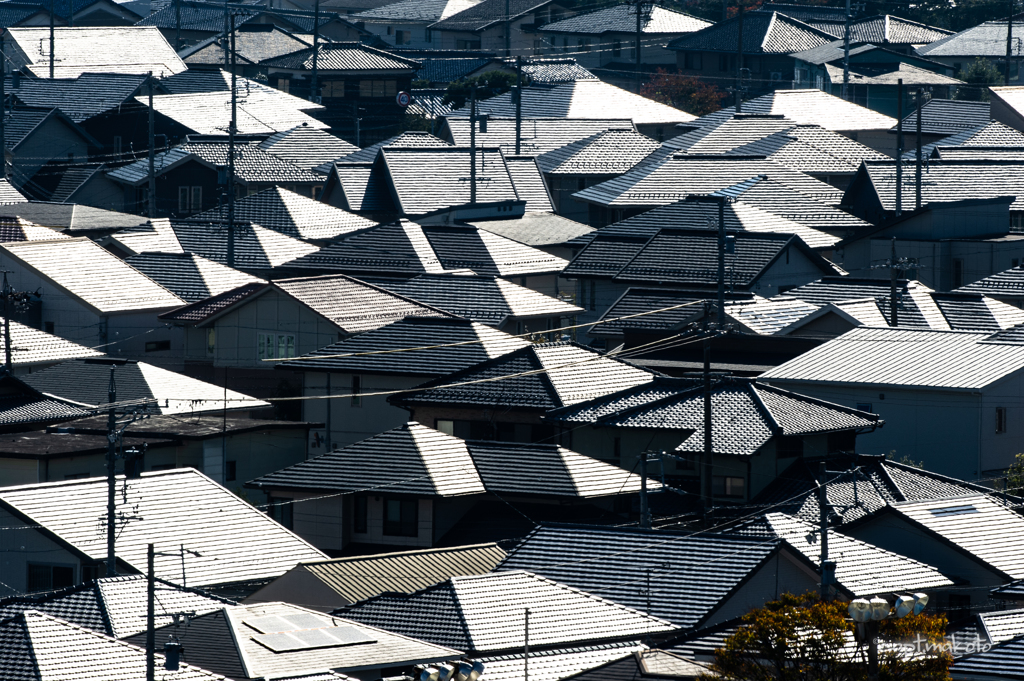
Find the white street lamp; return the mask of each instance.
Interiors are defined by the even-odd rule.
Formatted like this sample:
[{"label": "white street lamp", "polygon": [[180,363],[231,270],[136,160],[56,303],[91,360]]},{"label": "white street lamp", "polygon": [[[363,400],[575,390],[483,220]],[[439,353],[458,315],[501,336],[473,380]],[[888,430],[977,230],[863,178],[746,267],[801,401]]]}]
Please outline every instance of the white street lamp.
[{"label": "white street lamp", "polygon": [[847,609],[856,626],[856,640],[861,644],[866,641],[868,645],[869,678],[878,679],[878,657],[877,642],[879,623],[888,618],[902,618],[910,614],[921,614],[930,599],[924,592],[896,597],[894,607],[885,599],[877,596],[870,599],[860,598],[852,600]]}]

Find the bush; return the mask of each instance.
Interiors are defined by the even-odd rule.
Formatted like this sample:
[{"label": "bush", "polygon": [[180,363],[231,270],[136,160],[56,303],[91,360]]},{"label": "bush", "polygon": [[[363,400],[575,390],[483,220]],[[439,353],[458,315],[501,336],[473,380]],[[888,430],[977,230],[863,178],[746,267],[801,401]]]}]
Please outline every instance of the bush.
[{"label": "bush", "polygon": [[722,109],[722,100],[726,97],[726,93],[720,90],[716,86],[705,83],[698,78],[677,73],[670,73],[665,69],[659,68],[655,76],[641,88],[640,95],[682,110],[699,117]]}]

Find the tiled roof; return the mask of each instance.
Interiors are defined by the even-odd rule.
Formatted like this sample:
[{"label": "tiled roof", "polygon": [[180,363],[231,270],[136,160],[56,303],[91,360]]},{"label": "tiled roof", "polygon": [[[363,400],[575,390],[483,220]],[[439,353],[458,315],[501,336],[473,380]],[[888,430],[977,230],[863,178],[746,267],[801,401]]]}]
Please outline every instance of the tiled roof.
[{"label": "tiled roof", "polygon": [[14,2],[4,2],[0,4],[0,25],[8,27],[17,26],[23,22],[37,15],[43,15],[39,18],[45,18],[46,16],[42,7],[38,5],[18,3]]},{"label": "tiled roof", "polygon": [[[957,132],[933,144],[922,146],[922,158],[935,157],[944,158],[948,156],[955,158],[951,153],[961,148],[972,148],[984,158],[999,159],[1000,147],[1007,147],[1006,152],[1019,157],[1021,147],[1024,147],[1024,133],[996,121],[991,122]],[[904,155],[904,159],[916,159],[916,148]]]},{"label": "tiled roof", "polygon": [[24,203],[28,200],[18,189],[14,187],[8,179],[4,178],[0,178],[0,204],[8,205],[6,204]]},{"label": "tiled roof", "polygon": [[125,259],[130,265],[174,293],[188,303],[193,303],[234,289],[247,283],[262,283],[262,280],[191,253],[142,253]]},{"label": "tiled roof", "polygon": [[[521,153],[537,155],[539,164],[543,155],[584,139],[591,138],[607,130],[635,131],[633,124],[629,119],[600,118],[596,119],[566,118],[543,119],[524,116],[521,125],[520,147]],[[476,137],[477,145],[487,147],[498,147],[507,155],[515,152],[515,117],[493,116],[488,119],[488,128],[486,132],[478,131]],[[445,116],[447,128],[456,145],[468,146],[470,141],[469,118],[462,113]]]},{"label": "tiled roof", "polygon": [[537,164],[545,174],[556,175],[586,176],[617,175],[625,172],[642,161],[660,145],[652,139],[633,130],[606,130],[537,157]]},{"label": "tiled roof", "polygon": [[[97,579],[61,590],[11,597],[0,600],[0,622],[26,610],[33,610],[115,638],[124,638],[145,631],[147,577],[141,574]],[[158,578],[158,604],[155,611],[156,625],[160,627],[173,622],[170,613],[193,611],[199,614],[221,608],[231,601],[196,590],[188,589]]]},{"label": "tiled roof", "polygon": [[579,80],[592,80],[597,78],[590,71],[579,65],[574,58],[533,58],[522,65],[522,73],[529,77],[532,82],[538,84],[553,84],[569,82]]},{"label": "tiled roof", "polygon": [[16,216],[47,227],[75,232],[109,231],[138,226],[147,222],[147,218],[78,204],[63,204],[33,201],[31,202],[13,202],[0,205],[0,215],[11,217]]},{"label": "tiled roof", "polygon": [[[478,69],[492,63],[492,58],[482,57],[467,57],[463,58],[439,58],[422,60],[423,65],[416,75],[417,79],[421,79],[434,83],[449,83],[466,77]],[[414,0],[407,3],[395,3],[398,4],[429,4]],[[383,9],[394,5],[385,5]]]},{"label": "tiled roof", "polygon": [[[245,501],[193,469],[143,473],[141,478],[126,481],[119,477],[117,506],[140,519],[124,522],[120,528],[116,546],[118,558],[139,572],[145,570],[147,543],[155,543],[159,546],[183,546],[201,555],[187,555],[185,561],[188,584],[198,587],[277,577],[299,562],[324,558],[323,554]],[[96,519],[105,513],[107,498],[106,478],[88,479],[14,487],[0,488],[0,503],[21,513],[28,523],[42,525],[57,538],[93,560],[102,560],[106,554],[106,535],[95,531]],[[180,556],[174,554],[155,558],[155,574],[162,579],[178,581],[182,568]]]},{"label": "tiled roof", "polygon": [[[186,0],[181,0],[180,5],[181,30],[212,32],[221,33],[225,28],[225,21],[223,8],[207,2],[190,2]],[[136,25],[147,26],[155,26],[161,28],[175,28],[179,4],[170,2],[158,10],[152,3],[150,9],[155,11],[142,18]],[[237,7],[235,20],[236,26],[240,26],[257,15],[258,11],[256,7],[251,8]]]},{"label": "tiled roof", "polygon": [[[744,102],[742,109],[745,114],[771,114],[782,115],[802,125],[818,125],[829,131],[887,130],[896,125],[896,120],[890,117],[816,89],[799,89],[795,90],[778,90]],[[735,116],[735,107],[727,107],[696,120],[693,125],[706,125]]]},{"label": "tiled roof", "polygon": [[[830,557],[836,561],[836,580],[854,595],[859,597],[896,592],[941,589],[953,586],[953,582],[933,567],[846,536],[829,528],[828,537]],[[782,513],[768,513],[765,517],[771,532],[805,555],[811,562],[820,563],[820,528],[816,525]]]},{"label": "tiled roof", "polygon": [[[474,407],[482,406],[547,411],[587,400],[651,381],[655,375],[625,363],[571,343],[546,343],[533,345],[424,384],[418,391],[391,398],[396,404],[409,405],[441,404]],[[449,384],[461,384],[450,387],[441,387]]]},{"label": "tiled roof", "polygon": [[403,220],[366,230],[338,240],[316,252],[288,263],[289,269],[375,275],[379,276],[439,273],[449,270],[469,269],[481,275],[508,277],[560,272],[567,264],[565,260],[540,250],[474,227],[461,225],[421,225]]},{"label": "tiled roof", "polygon": [[[535,85],[522,88],[522,117],[527,118],[545,118],[608,119],[610,111],[623,118],[630,118],[637,125],[671,125],[696,120],[694,116],[683,111],[641,96],[602,81],[585,79],[565,83],[553,86]],[[516,108],[511,91],[477,103],[478,112],[499,116],[515,117]],[[468,117],[468,107],[456,112]],[[496,0],[483,0],[488,3]]]},{"label": "tiled roof", "polygon": [[[0,624],[0,668],[5,678],[14,681],[41,681],[54,678],[72,678],[82,681],[127,681],[144,677],[146,673],[146,653],[144,649],[33,610],[29,610]],[[223,677],[182,662],[174,677],[187,681],[223,681]],[[163,655],[156,654],[156,663],[158,670],[163,664]]]},{"label": "tiled roof", "polygon": [[505,156],[505,163],[519,199],[526,202],[525,212],[533,212],[552,213],[554,208],[547,184],[542,175],[534,157],[524,156]]},{"label": "tiled roof", "polygon": [[358,151],[358,147],[335,136],[316,128],[301,125],[294,128],[276,133],[259,144],[260,148],[287,162],[304,169],[312,170],[323,164]]},{"label": "tiled roof", "polygon": [[[237,224],[234,228],[234,267],[243,270],[268,270],[315,251],[317,247],[272,230],[253,224]],[[174,222],[173,227],[175,235],[185,251],[196,254],[223,265],[228,265],[227,248],[228,235],[226,226],[222,223]]]},{"label": "tiled roof", "polygon": [[38,225],[18,217],[0,217],[0,243],[32,241],[43,241],[63,239],[69,239],[70,237],[58,231]]},{"label": "tiled roof", "polygon": [[[584,12],[562,20],[546,24],[541,28],[542,32],[590,34],[600,34],[609,32],[636,33],[636,7],[623,4],[588,12]],[[675,34],[692,32],[711,26],[713,23],[682,12],[673,11],[659,5],[653,5],[650,14],[642,17],[641,29],[644,34]]]},{"label": "tiled roof", "polygon": [[501,565],[499,570],[526,570],[670,621],[681,628],[698,626],[741,584],[750,579],[755,570],[776,551],[781,542],[777,539],[714,535],[689,535],[621,528],[601,528],[581,526],[540,526],[524,539]]},{"label": "tiled roof", "polygon": [[[716,230],[704,229],[660,229],[653,236],[598,233],[562,272],[567,277],[593,277],[656,285],[672,284],[699,287],[717,287],[718,238]],[[726,254],[726,266],[731,287],[743,290],[751,288],[786,249],[792,247],[799,249],[825,274],[835,272],[834,267],[811,251],[799,238],[792,235],[738,231],[731,234],[735,239],[735,252]]]},{"label": "tiled roof", "polygon": [[[645,646],[635,641],[628,642],[568,647],[552,650],[530,650],[528,665],[530,678],[536,681],[559,681],[566,679],[587,678],[579,675],[613,661],[625,658],[635,665],[633,658],[636,651],[643,650]],[[526,662],[523,652],[500,655],[477,655],[474,659],[484,663],[488,681],[518,681],[523,678]],[[599,676],[600,681],[614,681],[604,676]],[[621,681],[629,681],[634,677],[630,677]]]},{"label": "tiled roof", "polygon": [[906,386],[963,390],[976,390],[1024,368],[1024,347],[1001,343],[984,333],[923,330],[903,328],[880,328],[858,327],[762,374],[764,380]]},{"label": "tiled roof", "polygon": [[69,361],[22,376],[24,382],[43,393],[79,405],[94,407],[108,403],[108,386],[113,365],[118,401],[152,399],[157,401],[155,412],[161,414],[189,414],[199,412],[259,408],[269,406],[265,402],[222,387],[142,362],[131,361],[82,359]]},{"label": "tiled roof", "polygon": [[[890,66],[888,70],[880,73],[871,68],[861,69],[850,69],[850,85],[859,85],[892,86],[902,80],[907,88],[942,86],[960,86],[965,85],[964,81],[924,68],[919,67],[908,63],[903,62]],[[843,71],[841,66],[833,63],[823,65],[825,70],[833,82],[841,82],[843,77]]]},{"label": "tiled roof", "polygon": [[[588,334],[600,336],[622,336],[626,330],[647,331],[675,330],[703,317],[704,309],[700,302],[715,296],[705,291],[688,291],[676,289],[663,289],[630,287],[601,315],[598,321],[588,329]],[[752,293],[726,292],[726,301],[745,301],[755,299]]]},{"label": "tiled roof", "polygon": [[[375,222],[281,187],[274,186],[244,197],[235,201],[234,212],[235,220],[254,223],[293,238],[303,240],[329,240],[344,234],[375,226]],[[193,216],[189,219],[217,223],[227,219],[227,208],[223,206]]]},{"label": "tiled roof", "polygon": [[[56,78],[76,78],[85,72],[102,73],[143,74],[149,72],[158,77],[179,73],[187,68],[156,27],[135,26],[97,27],[56,27],[55,32],[55,49],[61,60],[55,65],[54,74]],[[28,68],[41,78],[49,75],[49,27],[18,27],[8,29],[10,37],[27,59]]]},{"label": "tiled roof", "polygon": [[306,572],[314,576],[338,595],[353,603],[384,593],[412,593],[455,576],[489,573],[508,554],[495,543],[447,548],[424,549],[366,556],[355,556],[301,564],[293,570]]},{"label": "tiled roof", "polygon": [[[326,129],[330,126],[305,113],[321,107],[286,93],[261,88],[249,90],[237,98],[237,132],[241,134],[270,134],[290,130],[298,126],[305,126],[317,129]],[[230,121],[230,92],[217,91],[196,93],[163,95],[153,96],[154,110],[197,134],[226,136]],[[140,102],[146,98],[137,97]]]},{"label": "tiled roof", "polygon": [[522,320],[529,329],[531,317],[573,316],[583,309],[501,278],[487,276],[437,275],[426,274],[403,281],[381,283],[384,288],[461,317],[490,326],[499,327],[511,319]]},{"label": "tiled roof", "polygon": [[1014,610],[979,613],[977,617],[985,635],[990,643],[1001,643],[1024,635],[1024,610]]},{"label": "tiled roof", "polygon": [[1019,601],[1024,599],[1024,580],[1015,580],[1008,584],[993,590],[992,593],[993,598]]},{"label": "tiled roof", "polygon": [[355,21],[372,20],[383,20],[400,23],[411,22],[427,22],[432,23],[449,17],[476,4],[479,0],[403,0],[356,13],[353,17]]},{"label": "tiled roof", "polygon": [[504,20],[507,15],[513,20],[533,10],[538,10],[548,4],[549,0],[510,0],[507,6],[505,0],[483,0],[454,14],[447,16],[430,27],[435,30],[462,31],[480,31]]},{"label": "tiled roof", "polygon": [[[831,35],[777,12],[749,12],[744,15],[742,28],[743,50],[744,54],[789,54],[821,45],[834,40]],[[737,48],[739,19],[734,17],[699,31],[685,35],[670,42],[667,47],[673,50],[724,52],[735,52]]]},{"label": "tiled roof", "polygon": [[993,679],[993,681],[1018,681],[1024,678],[1024,638],[1019,637],[997,645],[986,651],[963,656],[955,660],[950,670],[954,678],[971,679]]},{"label": "tiled roof", "polygon": [[[32,134],[50,120],[59,120],[65,123],[71,131],[91,146],[97,146],[97,142],[85,130],[78,126],[59,109],[27,108],[19,108],[10,110],[5,121],[5,147],[16,151],[20,145],[27,140],[39,138]],[[12,172],[17,176],[17,166]],[[22,178],[26,181],[30,178]]]},{"label": "tiled roof", "polygon": [[1019,297],[1024,296],[1024,268],[1015,267],[989,276],[955,290],[962,292],[980,293],[988,296],[1003,297]]},{"label": "tiled roof", "polygon": [[[396,136],[354,152],[336,160],[346,163],[371,163],[375,161],[381,148],[386,147],[441,147],[448,146],[446,142],[429,133],[422,131],[406,131]],[[320,166],[317,170],[323,170],[324,166]],[[478,141],[478,146],[483,146],[482,143]]]},{"label": "tiled roof", "polygon": [[739,301],[726,304],[726,312],[729,317],[755,333],[766,335],[771,335],[778,332],[804,317],[815,310],[815,306],[800,300],[780,299],[769,300],[755,296],[752,301]]},{"label": "tiled roof", "polygon": [[[922,134],[935,135],[951,135],[987,125],[991,122],[990,103],[959,100],[931,99],[921,108]],[[904,134],[913,134],[916,130],[917,113],[916,109],[903,120]],[[944,139],[941,144],[947,145]]]},{"label": "tiled roof", "polygon": [[17,89],[12,88],[11,78],[6,79],[5,89],[26,106],[42,108],[58,108],[77,123],[119,106],[132,98],[147,80],[145,74],[84,73],[73,79],[24,78]]},{"label": "tiled roof", "polygon": [[616,178],[591,186],[574,194],[574,197],[590,203],[618,207],[632,206],[637,207],[667,205],[686,198],[691,195],[717,192],[762,176],[818,202],[836,206],[841,200],[841,192],[833,187],[800,172],[759,156],[742,157],[716,154],[703,156],[672,155],[653,163],[643,163]]},{"label": "tiled roof", "polygon": [[522,647],[523,630],[518,624],[526,607],[530,610],[530,644],[548,648],[560,644],[591,642],[670,630],[671,625],[666,621],[645,615],[641,612],[527,572],[516,570],[504,570],[486,575],[454,577],[443,583],[410,595],[383,595],[337,611],[340,616],[378,626],[443,645],[453,646],[472,652],[502,651]]},{"label": "tiled roof", "polygon": [[[331,164],[328,173],[336,177],[347,208],[354,211],[383,211],[390,214],[395,210],[386,178],[381,177],[381,173],[374,172],[374,163],[351,163],[346,161]],[[324,169],[321,165],[317,170]]]},{"label": "tiled roof", "polygon": [[[930,58],[957,57],[1005,57],[1007,38],[1007,21],[987,21],[952,35],[941,38],[916,49],[918,54]],[[1013,22],[1013,35],[1024,35],[1024,23]]]},{"label": "tiled roof", "polygon": [[[177,238],[169,220],[165,218],[156,218],[139,225],[113,233],[109,236],[109,240],[117,242],[120,248],[135,254],[146,252],[162,253],[167,254],[184,252]],[[106,245],[106,240],[100,240],[101,245]]]},{"label": "tiled roof", "polygon": [[[5,392],[0,398],[0,424],[13,430],[29,427],[40,427],[90,415],[90,413],[78,407],[56,400],[46,398],[26,385],[20,384],[13,388],[5,387]],[[0,377],[0,382],[10,382],[16,380],[9,376]]]},{"label": "tiled roof", "polygon": [[[247,66],[257,64],[264,60],[295,52],[309,47],[310,43],[272,24],[247,23],[256,18],[255,14],[246,15],[244,10],[235,15],[234,48],[236,61]],[[197,65],[224,65],[225,46],[223,9],[211,4],[200,5],[182,2],[181,11],[181,30],[202,30],[207,26],[218,34],[182,50],[180,55],[186,63],[193,67]],[[176,29],[176,10],[173,5],[147,17],[147,23],[166,29]],[[189,29],[185,29],[186,23],[194,25]]]},{"label": "tiled roof", "polygon": [[[1024,179],[1024,165],[1014,160],[973,160],[957,161],[933,159],[928,165],[927,182],[922,183],[922,204],[945,201],[951,196],[956,196],[958,200],[969,199],[994,198],[1006,196],[1016,197],[1009,210],[1014,211],[1024,210],[1024,194],[1019,190]],[[866,162],[861,170],[881,205],[882,210],[891,212],[895,210],[896,185],[895,180],[896,170],[895,163],[877,162]],[[914,210],[915,203],[914,173],[904,173],[903,210],[908,212]]]},{"label": "tiled roof", "polygon": [[182,305],[182,300],[87,238],[13,242],[0,245],[8,262],[30,270],[46,279],[67,295],[73,297],[98,314],[173,308]]},{"label": "tiled roof", "polygon": [[[215,92],[231,92],[231,74],[223,69],[213,70],[204,70],[191,69],[184,72],[161,79],[160,83],[170,94],[185,94]],[[277,90],[267,85],[238,75],[236,79],[236,89],[240,92],[251,92],[255,90]],[[223,22],[223,6],[218,7],[221,22]]]},{"label": "tiled roof", "polygon": [[[318,47],[317,68],[326,72],[334,70],[366,72],[381,72],[380,75],[396,71],[407,72],[414,71],[420,63],[359,43],[347,43],[319,42]],[[301,70],[311,70],[313,63],[313,47],[308,47],[289,54],[263,60],[261,66],[271,68]]]},{"label": "tiled roof", "polygon": [[834,206],[830,205],[764,176],[759,176],[715,192],[716,195],[721,195],[736,199],[772,214],[825,232],[842,231],[868,227],[868,223]]},{"label": "tiled roof", "polygon": [[52,334],[44,332],[12,320],[10,324],[13,366],[47,365],[66,360],[98,356],[102,353]]},{"label": "tiled roof", "polygon": [[213,296],[159,315],[160,319],[188,324],[198,324],[218,314],[229,307],[241,301],[266,289],[270,284],[256,283],[250,283],[219,295]]},{"label": "tiled roof", "polygon": [[954,33],[945,29],[920,23],[892,15],[879,15],[857,19],[851,23],[851,41],[862,42],[869,42],[877,44],[910,45],[924,45],[946,37]]},{"label": "tiled roof", "polygon": [[380,328],[362,333],[286,363],[283,368],[294,370],[364,373],[405,374],[423,376],[441,376],[527,346],[529,342],[481,324],[458,318],[426,318],[410,317]]},{"label": "tiled roof", "polygon": [[471,221],[466,223],[487,231],[513,240],[526,245],[538,247],[563,245],[575,239],[594,232],[594,228],[553,213],[529,212],[516,219]]},{"label": "tiled roof", "polygon": [[[460,652],[286,603],[274,602],[230,606],[191,620],[188,627],[165,626],[156,632],[157,640],[164,640],[172,634],[178,637],[191,662],[238,679],[266,678],[287,681],[322,681],[354,679],[338,672],[356,673],[390,667],[406,668],[416,663],[425,664],[457,660]],[[144,634],[130,640],[136,644],[144,644]]]}]

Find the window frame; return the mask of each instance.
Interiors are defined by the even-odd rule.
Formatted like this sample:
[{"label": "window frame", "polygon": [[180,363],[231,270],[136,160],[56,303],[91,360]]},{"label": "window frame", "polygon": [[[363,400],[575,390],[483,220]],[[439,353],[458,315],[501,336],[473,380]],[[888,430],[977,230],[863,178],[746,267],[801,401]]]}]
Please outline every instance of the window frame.
[{"label": "window frame", "polygon": [[[418,499],[414,498],[392,497],[383,497],[383,515],[382,532],[383,536],[417,538],[419,534],[419,526]],[[390,518],[390,513],[393,508],[398,508],[398,519],[394,520]]]},{"label": "window frame", "polygon": [[996,407],[996,428],[995,430],[996,434],[1005,434],[1008,430],[1007,407]]}]

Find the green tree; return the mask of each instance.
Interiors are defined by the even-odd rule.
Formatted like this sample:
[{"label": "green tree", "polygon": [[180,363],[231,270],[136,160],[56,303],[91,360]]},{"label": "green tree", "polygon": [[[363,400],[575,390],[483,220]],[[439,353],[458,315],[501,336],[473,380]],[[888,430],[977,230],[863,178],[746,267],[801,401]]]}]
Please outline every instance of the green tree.
[{"label": "green tree", "polygon": [[[866,681],[870,675],[863,656],[850,655],[849,642],[855,625],[846,617],[847,604],[841,601],[826,602],[811,593],[800,596],[788,594],[746,614],[738,631],[726,639],[724,647],[716,651],[708,679],[736,681]],[[952,658],[945,653],[930,657],[911,658],[884,648],[879,655],[879,680],[884,681],[940,681],[948,679]],[[947,622],[945,617],[921,614],[880,622],[880,638],[903,641],[913,640],[918,636],[933,643],[941,642]]]},{"label": "green tree", "polygon": [[1003,485],[1008,493],[1016,495],[1021,495],[1024,491],[1024,453],[1018,453],[1015,458],[1014,462],[1007,468],[1005,479]]},{"label": "green tree", "polygon": [[1003,75],[995,65],[985,58],[978,57],[964,70],[959,71],[956,77],[965,82],[967,86],[959,86],[955,95],[955,99],[969,101],[989,101],[989,95],[988,86],[1000,84],[1004,79]]},{"label": "green tree", "polygon": [[722,108],[722,101],[727,94],[715,86],[706,83],[695,77],[683,75],[679,73],[669,73],[665,68],[659,68],[655,76],[641,88],[640,95],[698,116],[702,116]]},{"label": "green tree", "polygon": [[[443,98],[443,103],[457,109],[466,105],[470,98],[473,87],[477,88],[476,96],[478,101],[490,98],[508,91],[516,85],[516,74],[496,70],[487,72],[478,76],[459,80],[449,84]],[[528,77],[523,75],[523,86],[528,84]]]}]

